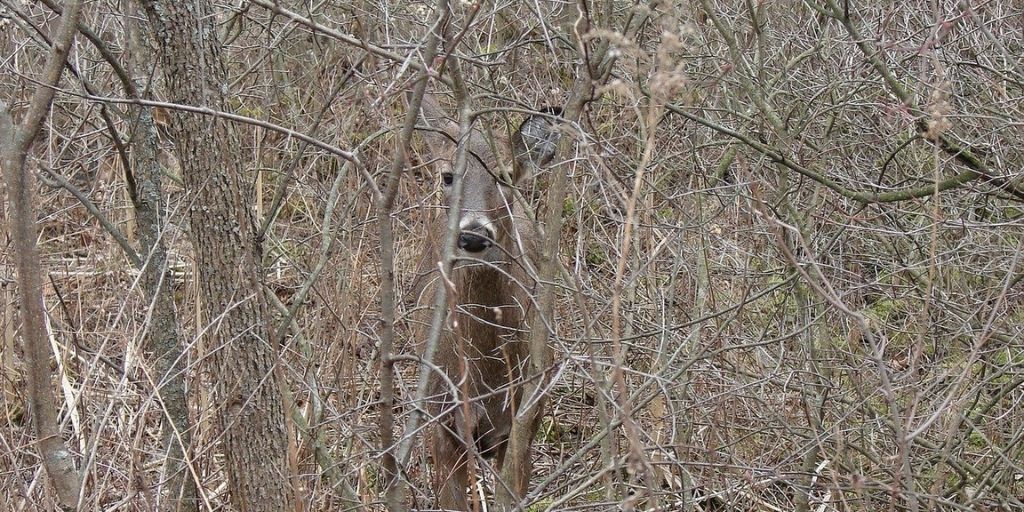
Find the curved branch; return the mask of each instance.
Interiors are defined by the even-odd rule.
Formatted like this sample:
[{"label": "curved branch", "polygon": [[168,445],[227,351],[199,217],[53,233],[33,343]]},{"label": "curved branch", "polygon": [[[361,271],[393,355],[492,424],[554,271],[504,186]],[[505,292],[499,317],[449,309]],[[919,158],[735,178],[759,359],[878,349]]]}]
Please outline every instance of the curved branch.
[{"label": "curved branch", "polygon": [[[97,34],[87,25],[83,22],[79,21],[77,24],[77,29],[96,49],[100,55],[111,67],[118,79],[129,94],[134,96],[138,95],[128,72],[101,37]],[[55,13],[59,15],[63,13],[63,9],[53,0],[39,0]]]},{"label": "curved branch", "polygon": [[[917,198],[930,196],[937,190],[941,192],[961,186],[980,177],[979,173],[971,169],[964,171],[938,183],[880,193],[857,191],[844,187],[820,172],[805,167],[774,148],[753,139],[743,134],[702,117],[687,112],[675,105],[665,105],[669,111],[724,135],[731,137],[759,152],[773,162],[779,164],[823,185],[841,195],[864,204],[896,202]],[[647,90],[643,89],[644,95],[650,95]]]},{"label": "curved branch", "polygon": [[251,0],[252,4],[262,7],[274,13],[285,17],[318,33],[323,34],[348,44],[365,50],[370,53],[422,72],[426,70],[432,77],[450,86],[452,85],[451,80],[431,71],[429,62],[421,62],[415,59],[412,54],[404,56],[322,25],[308,18],[287,9],[274,2],[267,0]]},{"label": "curved branch", "polygon": [[351,162],[359,167],[363,166],[355,153],[346,151],[308,135],[284,127],[274,123],[210,108],[141,99],[127,98],[116,98],[104,97],[86,94],[79,96],[87,100],[98,102],[120,104],[129,104],[153,107],[158,107],[192,113],[197,113],[255,126],[280,133],[297,139]]},{"label": "curved branch", "polygon": [[69,0],[54,36],[54,43],[20,128],[16,127],[5,104],[0,101],[0,164],[5,178],[10,206],[10,229],[13,245],[22,323],[22,336],[30,406],[32,413],[35,438],[43,465],[55,489],[59,505],[66,510],[76,509],[82,492],[82,477],[61,434],[57,405],[58,401],[51,384],[52,372],[50,367],[52,355],[45,320],[46,310],[43,298],[42,266],[37,245],[38,229],[32,174],[24,169],[27,155],[49,110],[75,35],[81,4],[80,0]]},{"label": "curved branch", "polygon": [[72,184],[63,176],[49,168],[39,165],[42,172],[37,175],[44,184],[53,188],[63,188],[73,195],[113,238],[122,249],[135,268],[142,269],[143,262],[122,231],[110,222],[86,194]]},{"label": "curved branch", "polygon": [[[879,51],[868,38],[862,37],[849,14],[848,5],[843,9],[833,0],[827,0],[831,12],[826,13],[841,23],[852,40],[861,51],[868,62],[883,79],[889,89],[908,109],[917,118],[915,126],[919,134],[926,134],[930,132],[928,124],[929,115],[920,108],[913,96],[900,82],[893,73],[878,56]],[[1024,192],[1005,179],[995,176],[984,161],[968,148],[964,148],[945,134],[939,133],[931,137],[924,137],[930,140],[946,153],[976,173],[980,177],[1019,199],[1024,200]]]}]

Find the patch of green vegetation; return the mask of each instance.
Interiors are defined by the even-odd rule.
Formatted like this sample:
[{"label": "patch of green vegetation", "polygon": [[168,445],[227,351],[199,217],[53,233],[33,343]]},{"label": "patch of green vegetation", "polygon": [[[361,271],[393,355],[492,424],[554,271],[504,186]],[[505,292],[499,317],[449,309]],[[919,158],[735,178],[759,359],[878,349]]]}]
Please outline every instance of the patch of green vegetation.
[{"label": "patch of green vegetation", "polygon": [[604,210],[604,205],[600,202],[595,199],[591,199],[586,201],[584,205],[586,213],[592,216],[596,216],[601,215]]},{"label": "patch of green vegetation", "polygon": [[380,477],[380,471],[379,466],[372,464],[364,465],[363,471],[365,472],[367,485],[374,494],[380,491],[379,485]]},{"label": "patch of green vegetation", "polygon": [[[749,259],[748,264],[752,271],[762,272],[766,270],[768,264],[766,259],[754,256]],[[783,280],[783,276],[778,273],[773,273],[767,276],[768,281],[765,283],[769,286],[777,284]]]},{"label": "patch of green vegetation", "polygon": [[905,313],[906,307],[906,302],[901,300],[886,297],[881,298],[870,305],[864,312],[869,317],[882,322],[886,322],[892,318],[897,314]]},{"label": "patch of green vegetation", "polygon": [[562,443],[567,441],[565,432],[561,425],[553,418],[549,416],[544,416],[541,421],[541,425],[535,436],[535,441],[551,444]]},{"label": "patch of green vegetation", "polygon": [[547,509],[553,502],[553,499],[547,498],[536,502],[526,508],[526,512],[541,512]]},{"label": "patch of green vegetation", "polygon": [[608,260],[607,254],[603,248],[599,245],[592,243],[588,245],[585,260],[586,264],[590,267],[596,267],[605,264]]},{"label": "patch of green vegetation", "polygon": [[296,194],[289,194],[281,205],[277,218],[280,220],[288,220],[298,218],[311,218],[313,213],[309,211],[309,204]]},{"label": "patch of green vegetation", "polygon": [[[903,350],[913,343],[917,336],[917,330],[908,330],[907,326],[892,328],[912,320],[908,317],[915,314],[914,310],[916,306],[906,300],[887,297],[881,297],[874,302],[867,306],[862,312],[871,328],[876,332],[883,329],[888,335],[888,347],[887,352],[895,353],[895,351]],[[926,353],[931,354],[933,350],[933,346],[925,346]]]},{"label": "patch of green vegetation", "polygon": [[1019,346],[1007,346],[1006,348],[995,353],[993,361],[996,365],[1001,366],[1009,365],[1012,366],[1024,366],[1024,350]]},{"label": "patch of green vegetation", "polygon": [[263,110],[257,105],[244,105],[237,109],[237,113],[240,115],[253,118],[258,119],[262,118],[264,114]]},{"label": "patch of green vegetation", "polygon": [[988,442],[980,432],[976,430],[972,430],[968,436],[967,441],[970,446],[977,448],[983,448],[987,446]]},{"label": "patch of green vegetation", "polygon": [[241,98],[235,95],[229,95],[225,100],[227,107],[231,110],[236,112],[240,112],[243,104]]},{"label": "patch of green vegetation", "polygon": [[583,501],[587,503],[602,503],[607,501],[605,490],[604,488],[597,488],[583,495]]},{"label": "patch of green vegetation", "polygon": [[574,198],[570,196],[565,198],[563,206],[563,211],[562,213],[563,217],[571,217],[576,213],[577,209],[577,205]]},{"label": "patch of green vegetation", "polygon": [[1024,322],[1024,308],[1013,308],[1013,310],[1010,314],[1010,318],[1013,323],[1017,323]]}]

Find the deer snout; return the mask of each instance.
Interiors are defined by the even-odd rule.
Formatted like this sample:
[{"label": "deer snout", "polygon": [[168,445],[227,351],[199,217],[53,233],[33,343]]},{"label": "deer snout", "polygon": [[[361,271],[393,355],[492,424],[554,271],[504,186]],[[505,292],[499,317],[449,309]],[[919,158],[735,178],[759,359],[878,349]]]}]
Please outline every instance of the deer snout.
[{"label": "deer snout", "polygon": [[494,235],[492,231],[486,226],[478,222],[473,222],[461,227],[461,231],[457,242],[460,249],[468,252],[475,253],[481,252],[489,248],[493,245]]}]

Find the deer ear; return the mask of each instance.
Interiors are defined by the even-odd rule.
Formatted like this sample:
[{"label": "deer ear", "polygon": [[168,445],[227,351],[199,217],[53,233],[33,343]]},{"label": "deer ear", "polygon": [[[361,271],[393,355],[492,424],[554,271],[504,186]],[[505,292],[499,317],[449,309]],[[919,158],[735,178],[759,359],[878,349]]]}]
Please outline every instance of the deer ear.
[{"label": "deer ear", "polygon": [[549,107],[543,111],[548,115],[533,115],[524,120],[517,131],[512,135],[512,147],[514,155],[514,181],[518,182],[548,164],[554,157],[560,137],[560,132],[557,128],[557,123],[553,116],[561,115],[561,109],[557,107]]}]

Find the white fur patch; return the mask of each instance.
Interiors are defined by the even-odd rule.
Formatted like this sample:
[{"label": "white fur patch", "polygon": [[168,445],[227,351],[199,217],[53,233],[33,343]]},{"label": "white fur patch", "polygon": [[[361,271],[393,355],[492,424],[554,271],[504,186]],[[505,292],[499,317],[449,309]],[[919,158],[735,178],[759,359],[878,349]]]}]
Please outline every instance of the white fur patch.
[{"label": "white fur patch", "polygon": [[466,230],[470,227],[475,225],[484,227],[492,239],[496,238],[497,234],[492,220],[488,216],[479,214],[467,213],[460,220],[460,230]]}]

